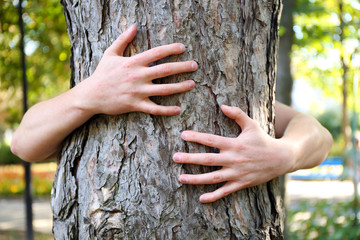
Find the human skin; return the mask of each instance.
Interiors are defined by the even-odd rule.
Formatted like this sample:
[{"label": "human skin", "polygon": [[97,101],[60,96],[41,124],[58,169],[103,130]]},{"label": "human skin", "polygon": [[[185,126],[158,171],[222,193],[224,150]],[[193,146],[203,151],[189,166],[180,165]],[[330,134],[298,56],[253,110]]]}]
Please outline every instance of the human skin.
[{"label": "human skin", "polygon": [[103,114],[114,115],[137,111],[157,115],[164,115],[169,116],[179,114],[181,110],[179,106],[165,106],[157,105],[148,98],[152,96],[169,95],[191,90],[196,84],[191,80],[170,84],[154,84],[152,80],[176,74],[195,71],[197,67],[196,61],[176,62],[166,63],[150,67],[150,63],[171,55],[184,53],[185,49],[184,44],[178,43],[157,47],[131,57],[123,57],[124,50],[136,35],[136,28],[134,24],[118,38],[105,52],[94,73],[89,77],[68,91],[52,99],[39,103],[31,108],[24,116],[20,125],[14,134],[11,145],[11,149],[14,154],[26,161],[43,161],[55,157],[66,137],[74,130],[96,114]]},{"label": "human skin", "polygon": [[[150,96],[175,94],[191,90],[195,83],[191,80],[170,84],[154,84],[151,80],[171,75],[197,70],[197,64],[193,61],[165,63],[157,66],[149,67],[151,63],[170,55],[183,53],[186,47],[182,44],[176,43],[155,48],[131,57],[123,57],[124,50],[136,35],[136,26],[131,26],[106,50],[102,59],[92,75],[68,91],[52,99],[40,103],[29,109],[15,133],[12,140],[11,149],[14,154],[26,161],[42,161],[56,157],[59,150],[64,140],[69,134],[96,114],[103,114],[114,115],[137,111],[157,115],[171,116],[180,113],[180,108],[176,106],[161,106],[154,103],[149,99]],[[205,193],[200,198],[200,202],[212,202],[238,190],[266,182],[285,173],[300,169],[313,167],[321,163],[329,151],[332,141],[331,135],[314,118],[296,111],[280,103],[275,103],[275,110],[276,117],[275,126],[276,138],[272,138],[261,129],[256,121],[251,119],[237,107],[221,106],[224,114],[238,123],[242,129],[242,133],[236,138],[222,137],[210,134],[187,131],[183,132],[181,136],[185,141],[195,142],[220,149],[220,153],[176,153],[173,157],[175,162],[183,164],[196,164],[212,166],[222,166],[220,170],[214,172],[195,175],[184,174],[179,177],[180,182],[187,184],[212,184],[224,182],[224,186],[211,193]]]},{"label": "human skin", "polygon": [[296,111],[280,103],[276,103],[275,108],[276,117],[275,126],[276,138],[270,137],[259,125],[256,121],[248,117],[240,108],[227,106],[221,106],[223,113],[230,118],[235,120],[242,130],[241,134],[236,138],[229,138],[210,134],[191,131],[184,131],[181,135],[182,139],[186,141],[193,142],[220,149],[220,153],[187,153],[179,152],[174,154],[173,159],[175,162],[183,164],[194,164],[210,166],[219,166],[222,168],[212,172],[200,174],[183,174],[179,176],[179,181],[184,184],[209,184],[226,183],[212,193],[205,193],[200,196],[200,201],[204,203],[215,201],[239,190],[244,188],[261,184],[286,173],[292,172],[300,169],[311,168],[320,164],[326,157],[332,145],[332,135],[314,119],[310,116]]}]

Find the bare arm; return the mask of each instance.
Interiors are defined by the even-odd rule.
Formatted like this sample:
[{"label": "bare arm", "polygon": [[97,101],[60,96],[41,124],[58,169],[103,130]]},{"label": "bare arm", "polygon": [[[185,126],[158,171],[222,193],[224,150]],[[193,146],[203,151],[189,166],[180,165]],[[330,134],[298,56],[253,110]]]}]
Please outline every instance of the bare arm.
[{"label": "bare arm", "polygon": [[40,103],[34,106],[26,113],[14,135],[11,145],[12,152],[26,161],[40,161],[48,159],[58,153],[64,139],[73,131],[94,115],[100,113],[113,115],[137,111],[158,115],[174,115],[180,113],[180,108],[176,106],[160,106],[150,101],[149,96],[168,95],[188,91],[194,87],[194,81],[190,80],[172,84],[153,84],[151,80],[179,73],[195,71],[198,65],[193,61],[167,63],[151,67],[149,64],[167,56],[184,52],[185,48],[183,44],[176,43],[155,48],[131,57],[123,57],[123,53],[127,45],[132,41],[136,34],[136,28],[134,24],[118,38],[105,52],[103,57],[92,76],[86,79],[70,90],[52,99]]},{"label": "bare arm", "polygon": [[310,116],[299,112],[281,103],[276,103],[275,108],[276,115],[275,126],[276,137],[280,139],[281,141],[292,145],[291,147],[294,151],[292,167],[290,172],[302,169],[311,168],[320,164],[326,157],[329,152],[333,142],[332,136],[327,129],[324,128],[317,120]]},{"label": "bare arm", "polygon": [[232,193],[244,188],[261,184],[281,175],[303,168],[308,168],[313,167],[319,164],[324,160],[328,153],[332,144],[332,138],[329,132],[324,128],[313,118],[309,116],[298,112],[277,102],[276,107],[276,121],[275,128],[278,139],[273,138],[266,134],[256,121],[251,119],[240,109],[236,107],[222,106],[221,109],[229,118],[234,119],[241,128],[243,132],[236,138],[230,138],[218,136],[210,134],[188,131],[182,132],[182,138],[186,141],[195,142],[220,149],[220,154],[210,153],[176,153],[173,157],[175,162],[180,163],[195,164],[213,166],[222,166],[221,169],[213,172],[201,174],[182,174],[179,178],[180,182],[187,184],[214,184],[222,182],[226,182],[222,187],[213,192],[203,194],[200,198],[200,202],[213,202]]}]

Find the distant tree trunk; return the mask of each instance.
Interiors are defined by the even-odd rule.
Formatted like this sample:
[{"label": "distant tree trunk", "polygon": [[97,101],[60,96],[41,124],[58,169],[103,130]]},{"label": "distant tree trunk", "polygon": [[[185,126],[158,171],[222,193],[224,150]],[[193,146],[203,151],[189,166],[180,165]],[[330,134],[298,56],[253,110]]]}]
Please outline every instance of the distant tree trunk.
[{"label": "distant tree trunk", "polygon": [[343,19],[344,12],[343,9],[343,2],[342,0],[338,0],[339,13],[338,15],[340,22],[340,41],[341,47],[340,56],[340,60],[342,67],[343,71],[342,76],[342,94],[343,98],[342,107],[342,133],[344,137],[344,149],[347,147],[350,141],[350,129],[348,117],[348,107],[347,103],[348,95],[348,81],[347,77],[348,67],[347,63],[345,61],[345,48],[344,37],[345,39],[344,32],[345,24],[346,24]]},{"label": "distant tree trunk", "polygon": [[[294,36],[293,27],[293,13],[296,4],[296,0],[283,0],[283,11],[282,11],[280,24],[285,30],[284,34],[280,38],[280,42],[278,54],[277,72],[276,85],[276,100],[280,102],[290,106],[292,103],[292,95],[293,80],[291,72],[291,54]],[[287,208],[286,187],[287,175],[283,175],[279,177],[280,183],[280,189],[282,198],[285,203],[285,212]],[[284,229],[284,236],[286,240],[288,231],[287,226],[285,220]]]},{"label": "distant tree trunk", "polygon": [[277,69],[276,90],[276,100],[277,100],[287,105],[291,105],[292,101],[291,96],[293,81],[291,73],[291,56],[290,56],[293,43],[294,34],[293,29],[293,11],[297,0],[284,0],[283,2],[284,8],[282,12],[281,19],[281,25],[285,30],[284,34],[280,38],[280,44],[279,48]]},{"label": "distant tree trunk", "polygon": [[[296,0],[284,0],[283,3],[283,11],[282,11],[280,24],[285,30],[284,34],[280,38],[280,43],[279,48],[277,68],[276,89],[276,100],[280,102],[290,106],[292,103],[292,98],[291,94],[292,92],[293,80],[291,72],[291,54],[294,36],[293,27],[293,12],[296,4]],[[280,184],[281,196],[285,201],[286,185],[286,175],[280,176]]]},{"label": "distant tree trunk", "polygon": [[[294,34],[293,29],[293,11],[297,0],[284,0],[283,3],[283,11],[282,11],[280,24],[285,30],[284,34],[280,38],[280,44],[278,54],[277,72],[276,85],[276,100],[280,102],[290,106],[292,102],[291,92],[292,93],[293,80],[291,72],[291,53],[293,41]],[[280,186],[283,200],[285,197],[285,176],[280,176]]]},{"label": "distant tree trunk", "polygon": [[233,137],[241,133],[237,125],[222,114],[219,105],[226,104],[240,107],[258,122],[270,135],[274,135],[274,90],[279,17],[281,6],[281,0],[255,1],[251,0],[231,1],[154,0],[132,1],[63,1],[72,48],[72,85],[77,84],[94,71],[104,51],[121,32],[135,22],[138,27],[138,33],[134,42],[128,47],[127,54],[132,55],[160,45],[181,41],[187,48],[186,53],[169,59],[180,61],[194,59],[199,63],[199,70],[192,74],[184,74],[160,80],[158,82],[176,82],[187,79],[195,79],[196,88],[188,93],[154,99],[159,103],[168,105],[173,104],[181,105],[183,112],[177,117],[160,117],[139,113],[133,113],[116,116],[96,116],[70,136],[65,144],[60,157],[52,195],[52,206],[54,217],[54,235],[56,239],[283,239],[283,208],[277,179],[256,187],[245,189],[211,204],[201,204],[198,200],[201,193],[215,190],[218,186],[192,186],[179,184],[178,177],[181,172],[197,173],[211,171],[208,167],[179,165],[172,162],[172,156],[176,151],[199,152],[211,152],[217,150],[181,141],[180,133],[187,129]]}]

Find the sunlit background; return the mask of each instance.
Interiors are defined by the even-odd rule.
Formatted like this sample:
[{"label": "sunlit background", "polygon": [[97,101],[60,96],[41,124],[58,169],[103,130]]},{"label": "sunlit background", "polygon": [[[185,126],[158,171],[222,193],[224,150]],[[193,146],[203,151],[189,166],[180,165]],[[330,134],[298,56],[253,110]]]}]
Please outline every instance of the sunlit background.
[{"label": "sunlit background", "polygon": [[[329,157],[320,167],[291,174],[286,178],[287,228],[288,239],[360,239],[360,227],[357,222],[360,216],[357,212],[359,205],[354,199],[354,168],[352,140],[359,128],[358,115],[360,108],[358,93],[358,85],[360,73],[360,0],[285,0],[284,4],[282,25],[280,29],[281,38],[278,73],[278,85],[277,96],[281,101],[315,117],[332,133],[335,141]],[[19,46],[20,34],[18,19],[18,1],[0,0],[0,163],[0,239],[23,239],[25,227],[23,194],[25,188],[23,167],[20,160],[11,154],[9,147],[12,133],[19,123],[23,114],[22,102],[21,67]],[[44,0],[40,1],[23,1],[23,19],[25,26],[25,51],[27,64],[28,94],[29,107],[40,101],[56,96],[69,88],[70,70],[70,44],[67,34],[63,9],[59,0]],[[34,197],[34,225],[37,239],[51,239],[51,215],[49,199],[56,166],[56,162],[32,164],[32,193]]]}]

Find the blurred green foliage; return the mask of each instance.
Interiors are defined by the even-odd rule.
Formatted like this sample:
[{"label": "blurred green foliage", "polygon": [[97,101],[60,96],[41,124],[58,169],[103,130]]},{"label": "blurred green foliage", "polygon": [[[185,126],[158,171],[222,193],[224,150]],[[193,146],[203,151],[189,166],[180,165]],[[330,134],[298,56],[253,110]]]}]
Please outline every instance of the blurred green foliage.
[{"label": "blurred green foliage", "polygon": [[343,156],[345,143],[344,137],[342,133],[341,132],[341,125],[342,121],[341,114],[341,107],[337,108],[328,109],[324,112],[320,114],[316,117],[319,122],[332,134],[334,141],[333,145],[330,151],[329,156]]},{"label": "blurred green foliage", "polygon": [[333,108],[335,109],[329,109],[317,116],[317,120],[326,128],[332,133],[334,139],[336,139],[340,136],[341,132],[341,120],[342,122],[341,115],[341,108],[337,109]]},{"label": "blurred green foliage", "polygon": [[311,200],[312,201],[306,200],[301,202],[295,207],[293,209],[289,209],[288,214],[289,240],[301,240],[305,239],[309,240],[313,239],[322,240],[355,240],[360,239],[360,229],[359,225],[355,226],[354,224],[355,216],[353,210],[353,201],[334,202],[326,200],[317,200],[319,201]]},{"label": "blurred green foliage", "polygon": [[[294,14],[294,25],[293,29],[295,34],[293,49],[291,54],[293,74],[296,80],[306,81],[312,86],[321,89],[325,97],[333,98],[340,104],[342,101],[342,76],[344,69],[340,59],[343,55],[347,70],[346,78],[348,82],[348,86],[347,90],[349,94],[347,102],[348,106],[352,106],[352,85],[354,77],[358,80],[359,76],[360,54],[360,4],[358,0],[343,0],[343,13],[340,12],[339,4],[340,0],[297,0],[297,5]],[[341,32],[343,35],[343,41],[341,41]],[[340,17],[342,18],[343,24],[341,25]]]},{"label": "blurred green foliage", "polygon": [[[25,49],[27,65],[28,91],[29,107],[40,101],[50,98],[68,89],[70,76],[70,68],[69,64],[70,54],[70,44],[66,30],[66,24],[62,6],[58,0],[23,1],[23,17],[25,28]],[[18,1],[4,0],[0,0],[0,99],[0,128],[16,127],[22,116],[23,108],[22,110],[21,68],[19,42],[20,38],[20,33],[18,25]]]},{"label": "blurred green foliage", "polygon": [[16,156],[11,152],[10,148],[7,144],[1,143],[0,144],[0,165],[3,164],[16,164],[24,162],[20,159],[20,158]]}]

